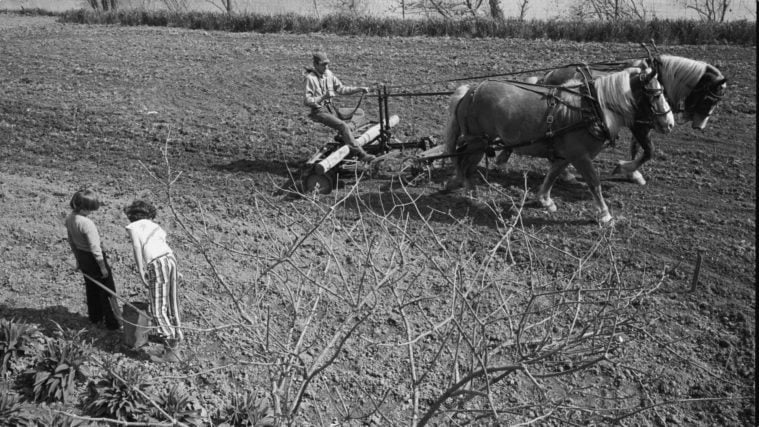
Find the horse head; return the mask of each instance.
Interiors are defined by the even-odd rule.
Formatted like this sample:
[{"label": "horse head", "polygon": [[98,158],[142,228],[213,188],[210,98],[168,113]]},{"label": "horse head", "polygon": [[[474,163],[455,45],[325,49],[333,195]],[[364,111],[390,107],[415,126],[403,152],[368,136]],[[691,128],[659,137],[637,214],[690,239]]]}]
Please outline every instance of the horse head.
[{"label": "horse head", "polygon": [[692,120],[692,128],[702,130],[706,127],[707,123],[717,104],[723,97],[726,91],[727,83],[727,79],[713,66],[709,65],[704,74],[684,102],[684,118],[687,120]]},{"label": "horse head", "polygon": [[650,67],[644,62],[638,75],[631,84],[634,89],[638,84],[644,96],[641,101],[639,109],[639,114],[652,122],[655,129],[662,133],[667,133],[671,132],[675,125],[674,115],[664,93],[664,88],[657,78],[657,71],[656,67]]},{"label": "horse head", "polygon": [[726,88],[726,79],[716,67],[705,62],[677,56],[661,54],[655,57],[655,67],[659,72],[659,78],[665,89],[665,95],[677,114],[678,122],[682,123],[691,121],[694,129],[703,130],[716,105],[724,95]]}]

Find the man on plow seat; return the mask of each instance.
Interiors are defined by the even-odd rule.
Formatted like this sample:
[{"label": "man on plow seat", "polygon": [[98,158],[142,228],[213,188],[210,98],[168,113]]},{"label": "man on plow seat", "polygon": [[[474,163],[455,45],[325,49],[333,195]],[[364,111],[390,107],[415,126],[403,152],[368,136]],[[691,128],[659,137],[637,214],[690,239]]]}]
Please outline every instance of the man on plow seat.
[{"label": "man on plow seat", "polygon": [[327,68],[330,61],[325,53],[317,52],[313,54],[313,69],[307,67],[305,75],[306,84],[304,104],[312,109],[308,117],[312,120],[325,125],[340,132],[344,143],[351,147],[351,152],[357,156],[360,161],[371,162],[376,157],[367,153],[362,147],[358,146],[348,123],[341,118],[339,112],[331,105],[331,99],[337,95],[350,95],[358,93],[369,93],[369,87],[355,87],[343,85],[337,77]]}]

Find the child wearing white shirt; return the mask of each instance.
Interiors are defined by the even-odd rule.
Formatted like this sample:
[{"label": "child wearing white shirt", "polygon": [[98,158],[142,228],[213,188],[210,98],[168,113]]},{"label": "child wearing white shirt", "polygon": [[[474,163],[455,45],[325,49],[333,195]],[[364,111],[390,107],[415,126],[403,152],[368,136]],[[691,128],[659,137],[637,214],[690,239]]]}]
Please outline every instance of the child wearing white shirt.
[{"label": "child wearing white shirt", "polygon": [[163,361],[176,361],[181,359],[177,347],[184,337],[181,328],[177,294],[177,272],[176,259],[171,249],[166,242],[166,232],[152,220],[156,217],[156,208],[147,201],[137,200],[123,210],[131,223],[126,227],[133,249],[135,259],[141,278],[149,291],[150,301],[150,310],[157,323],[159,333],[165,340],[164,354],[161,356]]}]

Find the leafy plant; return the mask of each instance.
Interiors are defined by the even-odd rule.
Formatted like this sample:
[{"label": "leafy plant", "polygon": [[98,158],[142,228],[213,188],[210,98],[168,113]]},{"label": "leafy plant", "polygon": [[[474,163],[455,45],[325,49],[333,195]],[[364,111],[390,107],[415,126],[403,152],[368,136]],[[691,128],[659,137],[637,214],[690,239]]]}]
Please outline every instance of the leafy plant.
[{"label": "leafy plant", "polygon": [[233,395],[231,405],[225,409],[225,413],[222,417],[225,422],[234,427],[272,427],[276,425],[273,408],[271,406],[269,400],[266,396],[249,391],[242,393],[236,393]]},{"label": "leafy plant", "polygon": [[88,398],[83,410],[91,416],[111,418],[123,421],[138,421],[150,417],[151,409],[143,393],[147,392],[150,387],[142,370],[139,366],[122,368],[116,367],[112,370],[108,370],[105,376],[96,382],[92,381],[88,384]]},{"label": "leafy plant", "polygon": [[48,409],[37,414],[31,422],[26,424],[30,427],[48,427],[52,426],[57,427],[81,427],[92,425],[88,420],[77,420],[65,414],[59,413]]},{"label": "leafy plant", "polygon": [[61,401],[66,403],[67,399],[74,391],[77,380],[84,380],[89,377],[89,370],[85,364],[91,355],[91,347],[81,339],[84,329],[76,332],[65,331],[57,324],[59,338],[48,338],[42,351],[36,360],[35,366],[26,373],[33,377],[33,396],[35,401]]},{"label": "leafy plant", "polygon": [[21,412],[21,407],[18,396],[9,390],[6,385],[2,387],[0,387],[0,427],[13,427],[21,425],[28,425],[31,421],[31,417],[26,415]]},{"label": "leafy plant", "polygon": [[[204,425],[201,409],[188,392],[181,384],[175,384],[157,397],[156,402],[167,413],[179,422],[189,426],[200,426]],[[156,418],[162,417],[156,409],[152,412]]]},{"label": "leafy plant", "polygon": [[15,322],[15,319],[0,319],[0,355],[1,359],[0,370],[0,378],[4,375],[12,359],[29,351],[33,332],[37,329],[33,326],[20,322]]}]

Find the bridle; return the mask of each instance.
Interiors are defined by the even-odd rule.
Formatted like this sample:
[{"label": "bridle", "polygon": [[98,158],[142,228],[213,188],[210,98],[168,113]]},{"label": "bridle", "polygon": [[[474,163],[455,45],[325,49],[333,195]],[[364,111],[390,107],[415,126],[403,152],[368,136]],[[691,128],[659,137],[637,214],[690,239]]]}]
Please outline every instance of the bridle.
[{"label": "bridle", "polygon": [[722,99],[724,95],[720,89],[727,80],[723,78],[722,80],[711,84],[702,84],[693,89],[683,104],[683,111],[696,113],[704,116],[709,117],[713,111],[716,104]]},{"label": "bridle", "polygon": [[657,73],[655,72],[648,77],[645,72],[641,72],[639,77],[643,86],[643,90],[649,104],[649,110],[654,117],[667,115],[672,112],[672,109],[668,102],[664,103],[669,107],[666,111],[657,111],[656,107],[657,101],[661,96],[666,101],[666,97],[664,95],[663,87],[659,81],[659,88],[653,88],[649,87],[650,83],[655,80]]},{"label": "bridle", "polygon": [[[648,102],[648,114],[642,113],[643,119],[636,120],[636,123],[650,126],[654,126],[654,120],[655,118],[669,114],[673,111],[671,106],[668,101],[665,103],[669,108],[665,110],[657,110],[657,101],[662,97],[666,101],[663,85],[659,82],[659,87],[655,88],[649,87],[650,83],[655,79],[658,74],[657,68],[653,68],[654,72],[648,75],[645,70],[649,67],[641,67],[642,71],[640,72],[639,77],[643,92],[646,100],[641,102]],[[643,108],[639,107],[639,111],[643,111]]]},{"label": "bridle", "polygon": [[[719,92],[719,88],[725,83],[727,79],[723,77],[722,79],[710,84],[706,82],[699,82],[696,86],[690,93],[685,100],[677,103],[669,103],[674,113],[687,112],[694,112],[709,117],[713,111],[716,104],[722,99],[723,95]],[[662,64],[659,55],[653,56],[649,50],[649,59],[652,63],[657,76],[660,72]],[[709,69],[702,78],[703,79],[714,74]]]}]

